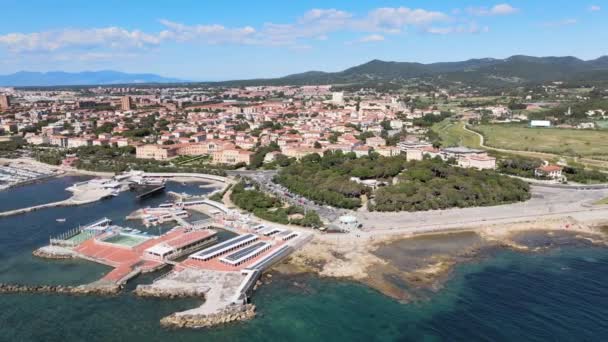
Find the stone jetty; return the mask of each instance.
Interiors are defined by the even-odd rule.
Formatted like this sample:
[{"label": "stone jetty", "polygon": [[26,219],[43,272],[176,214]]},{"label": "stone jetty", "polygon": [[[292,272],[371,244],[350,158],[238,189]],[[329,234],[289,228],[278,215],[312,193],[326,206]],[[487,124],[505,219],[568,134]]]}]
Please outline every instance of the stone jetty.
[{"label": "stone jetty", "polygon": [[0,293],[4,294],[17,293],[52,293],[74,295],[114,295],[121,291],[121,287],[116,285],[94,285],[94,284],[74,286],[54,285],[32,285],[8,284],[0,283]]},{"label": "stone jetty", "polygon": [[233,305],[217,313],[205,315],[203,314],[175,314],[162,318],[160,322],[162,327],[171,328],[203,328],[226,324],[239,321],[249,320],[255,317],[255,306],[252,304],[245,304],[243,305]]},{"label": "stone jetty", "polygon": [[71,259],[76,257],[76,253],[73,250],[59,246],[49,245],[50,246],[45,246],[35,250],[32,253],[33,255],[41,258],[50,259]]},{"label": "stone jetty", "polygon": [[205,292],[198,288],[176,288],[168,289],[147,285],[138,285],[136,289],[132,292],[136,295],[142,297],[165,298],[186,298],[190,297],[205,298]]}]

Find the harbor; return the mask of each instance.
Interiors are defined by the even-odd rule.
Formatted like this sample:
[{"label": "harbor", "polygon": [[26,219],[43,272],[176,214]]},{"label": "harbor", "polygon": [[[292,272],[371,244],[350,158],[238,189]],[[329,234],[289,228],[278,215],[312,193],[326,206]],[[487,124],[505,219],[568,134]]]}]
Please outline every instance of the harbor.
[{"label": "harbor", "polygon": [[[131,228],[124,224],[115,224],[111,218],[103,217],[89,223],[72,228],[50,237],[47,245],[37,249],[32,253],[37,257],[49,259],[70,259],[85,260],[112,268],[99,279],[83,286],[91,292],[116,293],[139,275],[156,272],[161,272],[151,283],[136,285],[134,295],[145,297],[176,298],[188,297],[204,299],[203,304],[198,307],[173,313],[161,319],[160,324],[166,327],[202,328],[234,321],[250,319],[255,316],[255,306],[249,302],[255,284],[263,272],[292,253],[312,238],[312,234],[261,224],[242,214],[204,196],[187,195],[173,202],[163,202],[153,207],[141,208],[126,216],[125,220],[142,219],[143,228]],[[146,227],[169,224],[175,226],[156,235]],[[207,219],[197,219],[191,212],[193,208],[208,213]],[[221,232],[228,235],[222,239],[218,238]],[[108,186],[119,190],[122,186]]]},{"label": "harbor", "polygon": [[55,170],[50,167],[39,167],[34,170],[28,165],[23,164],[16,162],[5,162],[0,165],[0,191],[17,186],[24,185],[44,180],[62,173],[59,171]]}]

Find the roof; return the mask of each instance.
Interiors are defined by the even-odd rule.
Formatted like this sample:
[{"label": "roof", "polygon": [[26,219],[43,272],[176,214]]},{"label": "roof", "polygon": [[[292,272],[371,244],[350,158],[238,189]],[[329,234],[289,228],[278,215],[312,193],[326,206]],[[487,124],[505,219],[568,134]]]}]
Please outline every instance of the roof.
[{"label": "roof", "polygon": [[563,168],[557,165],[545,165],[547,166],[543,166],[536,169],[541,171],[545,172],[548,172],[561,171]]},{"label": "roof", "polygon": [[469,159],[474,160],[483,161],[487,161],[496,160],[496,158],[490,156],[484,155],[473,155],[469,157]]},{"label": "roof", "polygon": [[174,250],[174,248],[168,246],[161,243],[162,244],[158,244],[146,249],[145,252],[154,254],[161,255],[161,256]]}]

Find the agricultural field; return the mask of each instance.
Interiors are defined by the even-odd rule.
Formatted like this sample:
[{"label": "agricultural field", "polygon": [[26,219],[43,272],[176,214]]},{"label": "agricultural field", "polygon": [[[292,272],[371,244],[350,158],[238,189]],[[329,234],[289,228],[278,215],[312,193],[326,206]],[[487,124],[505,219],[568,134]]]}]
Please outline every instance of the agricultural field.
[{"label": "agricultural field", "polygon": [[469,132],[464,129],[465,122],[454,122],[449,119],[447,119],[432,126],[432,130],[440,136],[442,147],[460,146],[464,146],[472,148],[479,148],[480,144],[479,137],[473,133]]},{"label": "agricultural field", "polygon": [[524,151],[533,151],[550,153],[568,156],[579,156],[588,158],[605,159],[608,157],[608,131],[547,128],[531,128],[521,125],[502,125],[482,125],[471,127],[476,131],[480,132],[485,138],[484,144],[488,146],[513,150]]}]

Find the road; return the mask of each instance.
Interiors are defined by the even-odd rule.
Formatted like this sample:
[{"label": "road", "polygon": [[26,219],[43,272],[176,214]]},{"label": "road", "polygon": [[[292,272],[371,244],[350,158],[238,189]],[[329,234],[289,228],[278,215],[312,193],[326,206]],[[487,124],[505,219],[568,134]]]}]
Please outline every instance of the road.
[{"label": "road", "polygon": [[532,198],[525,202],[488,207],[458,208],[442,210],[415,212],[384,213],[378,212],[356,213],[356,215],[365,230],[369,232],[386,233],[394,232],[411,233],[461,227],[468,227],[501,223],[510,223],[533,220],[539,218],[553,218],[570,216],[585,221],[608,220],[608,206],[596,206],[591,204],[601,199],[608,197],[608,189],[588,190],[561,189],[532,186]]},{"label": "road", "polygon": [[287,189],[271,181],[276,172],[260,171],[248,171],[245,175],[261,186],[263,190],[271,193],[289,203],[301,206],[309,210],[314,210],[328,222],[333,222],[341,215],[353,215],[357,217],[363,228],[363,234],[377,235],[399,233],[415,233],[454,228],[458,228],[527,221],[542,218],[554,218],[570,216],[583,221],[591,221],[608,220],[608,206],[596,206],[592,204],[608,196],[608,189],[593,189],[559,188],[531,185],[532,198],[524,202],[486,207],[459,208],[414,212],[373,212],[361,211],[357,212],[318,205],[311,201],[294,194],[289,193]]}]

